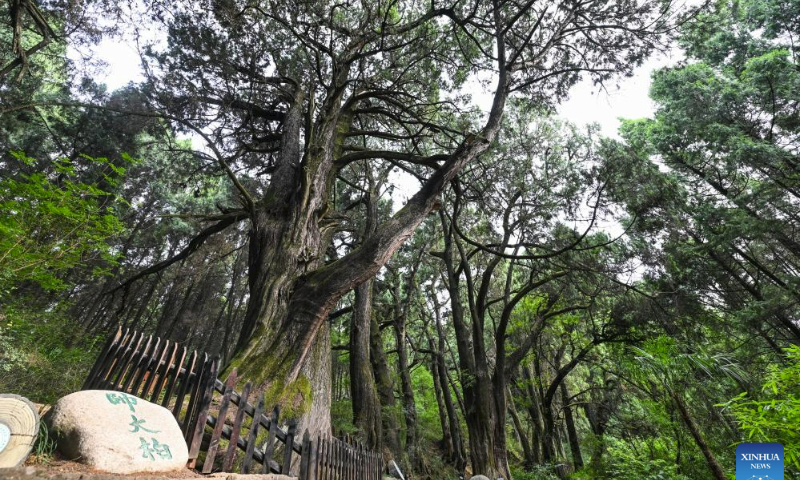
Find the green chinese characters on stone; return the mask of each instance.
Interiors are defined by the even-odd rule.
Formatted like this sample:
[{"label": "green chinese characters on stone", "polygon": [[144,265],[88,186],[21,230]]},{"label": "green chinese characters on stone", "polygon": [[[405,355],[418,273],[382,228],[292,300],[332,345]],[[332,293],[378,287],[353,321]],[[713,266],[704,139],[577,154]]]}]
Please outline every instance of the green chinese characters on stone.
[{"label": "green chinese characters on stone", "polygon": [[143,426],[144,423],[146,423],[146,420],[137,418],[135,415],[131,415],[132,422],[128,425],[132,427],[131,433],[135,433],[141,430],[150,433],[159,433],[159,431],[149,429]]},{"label": "green chinese characters on stone", "polygon": [[151,437],[151,442],[149,442],[142,437],[140,437],[140,450],[142,450],[142,457],[156,462],[156,456],[164,460],[172,460],[172,455],[169,446],[166,444],[161,443],[155,438]]},{"label": "green chinese characters on stone", "polygon": [[134,404],[135,406],[137,403],[136,397],[131,396],[124,393],[107,393],[106,396],[107,399],[112,405],[127,404],[131,412],[135,412]]}]

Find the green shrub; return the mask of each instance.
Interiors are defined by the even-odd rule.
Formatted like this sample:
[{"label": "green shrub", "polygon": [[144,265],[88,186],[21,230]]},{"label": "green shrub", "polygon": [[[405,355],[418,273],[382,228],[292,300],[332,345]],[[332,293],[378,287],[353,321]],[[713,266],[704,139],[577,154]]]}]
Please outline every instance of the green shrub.
[{"label": "green shrub", "polygon": [[755,398],[743,393],[722,405],[733,414],[746,434],[746,441],[755,442],[778,442],[784,446],[786,466],[800,471],[800,380],[800,346],[793,345],[786,350],[786,366],[769,365],[762,388],[761,398]]},{"label": "green shrub", "polygon": [[37,403],[49,404],[61,397],[79,389],[102,346],[102,338],[83,338],[81,344],[76,344],[78,337],[74,323],[58,308],[49,311],[35,312],[15,304],[5,304],[0,309],[0,392],[19,394]]},{"label": "green shrub", "polygon": [[520,468],[511,467],[511,473],[514,480],[560,480],[555,470],[555,466],[551,465],[535,465],[531,470],[524,470]]}]

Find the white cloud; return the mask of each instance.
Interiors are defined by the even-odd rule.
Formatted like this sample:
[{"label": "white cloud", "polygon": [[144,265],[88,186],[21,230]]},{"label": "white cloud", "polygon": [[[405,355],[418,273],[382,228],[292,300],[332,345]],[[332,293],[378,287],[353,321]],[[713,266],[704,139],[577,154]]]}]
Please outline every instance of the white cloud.
[{"label": "white cloud", "polygon": [[617,86],[612,83],[604,90],[592,85],[591,81],[585,79],[571,90],[569,99],[559,106],[557,113],[570,121],[579,125],[598,123],[601,127],[602,134],[609,137],[618,138],[617,131],[620,124],[619,118],[632,119],[652,116],[656,106],[649,97],[649,90],[652,72],[663,67],[673,65],[683,58],[682,52],[676,49],[668,55],[656,55],[646,60],[644,64],[635,71],[632,77],[620,79]]}]

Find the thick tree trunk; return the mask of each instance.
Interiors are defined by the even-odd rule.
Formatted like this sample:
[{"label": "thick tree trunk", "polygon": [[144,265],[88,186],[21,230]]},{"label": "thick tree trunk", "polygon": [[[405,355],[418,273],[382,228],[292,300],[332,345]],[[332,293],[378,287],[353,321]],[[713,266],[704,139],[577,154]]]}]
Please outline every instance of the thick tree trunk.
[{"label": "thick tree trunk", "polygon": [[326,299],[302,289],[305,275],[320,267],[326,243],[317,229],[311,226],[300,231],[293,222],[281,221],[263,210],[258,210],[251,221],[248,281],[250,294],[236,352],[228,367],[237,368],[240,377],[253,382],[257,389],[265,392],[267,405],[281,405],[283,417],[300,419],[301,429],[307,429],[313,434],[331,434],[330,415],[330,342],[328,322],[324,321],[338,299]]},{"label": "thick tree trunk", "polygon": [[506,434],[506,423],[507,400],[506,395],[508,388],[502,366],[492,379],[493,389],[494,422],[493,443],[493,453],[495,468],[496,469],[494,474],[505,479],[511,479],[511,474],[508,462],[508,454]]},{"label": "thick tree trunk", "polygon": [[378,398],[370,360],[370,331],[372,312],[372,293],[373,281],[370,280],[356,288],[350,333],[350,355],[349,359],[351,396],[353,413],[353,422],[363,437],[364,444],[370,449],[380,451],[382,442],[382,424],[381,407]]},{"label": "thick tree trunk", "polygon": [[467,137],[403,207],[351,252],[328,265],[323,266],[324,255],[338,223],[326,218],[330,200],[329,191],[336,174],[335,159],[339,158],[352,118],[351,110],[359,101],[343,102],[348,83],[349,65],[337,65],[312,130],[305,132],[307,145],[301,149],[305,94],[297,87],[291,105],[284,116],[279,154],[269,188],[259,202],[240,189],[250,216],[249,280],[250,296],[236,355],[230,365],[239,369],[240,377],[253,381],[259,390],[265,390],[267,403],[280,403],[288,417],[300,418],[300,430],[308,429],[312,435],[330,432],[330,341],[327,317],[343,295],[376,275],[438,203],[442,191],[464,166],[487,149],[498,133],[510,82],[506,68],[499,68],[497,90],[485,125],[477,135]]}]

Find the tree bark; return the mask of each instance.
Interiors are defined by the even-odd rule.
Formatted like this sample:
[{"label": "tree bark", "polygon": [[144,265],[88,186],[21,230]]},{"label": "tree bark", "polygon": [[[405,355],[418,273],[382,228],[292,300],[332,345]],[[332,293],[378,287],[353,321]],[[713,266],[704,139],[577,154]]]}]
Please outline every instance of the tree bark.
[{"label": "tree bark", "polygon": [[438,300],[435,295],[432,295],[435,307],[434,309],[437,335],[438,341],[436,351],[437,372],[439,377],[439,382],[442,387],[443,400],[446,408],[449,425],[449,429],[452,436],[453,450],[453,456],[451,460],[459,473],[463,473],[466,466],[466,454],[461,427],[452,398],[444,353],[445,349],[445,340]]},{"label": "tree bark", "polygon": [[509,394],[508,410],[517,433],[518,438],[523,450],[523,462],[526,468],[531,468],[535,463],[539,462],[534,460],[534,454],[530,440],[523,426],[511,394]]},{"label": "tree bark", "polygon": [[676,405],[680,416],[682,420],[689,430],[695,442],[700,449],[706,459],[707,465],[713,476],[717,480],[728,480],[723,470],[704,438],[699,428],[692,417],[687,406],[679,394],[672,392],[670,394]]},{"label": "tree bark", "polygon": [[[380,451],[382,444],[382,424],[381,405],[378,399],[375,380],[373,375],[370,352],[373,287],[373,280],[369,279],[355,289],[355,295],[350,332],[350,355],[349,359],[351,396],[354,424],[362,434],[365,445],[372,450]],[[377,188],[371,170],[368,174],[369,180],[369,189],[366,200],[366,220],[363,237],[368,237],[374,234],[378,218],[377,206],[378,198]]]},{"label": "tree bark", "polygon": [[431,355],[430,369],[433,379],[434,388],[441,429],[442,429],[442,446],[448,460],[452,462],[455,457],[455,452],[450,427],[447,416],[448,415],[447,408],[444,401],[443,392],[438,362],[438,354],[432,338],[428,334],[428,341],[429,349],[435,354]]},{"label": "tree bark", "polygon": [[279,156],[269,188],[258,203],[240,191],[250,211],[249,302],[236,354],[230,365],[238,368],[241,377],[250,379],[266,393],[267,403],[280,403],[287,417],[301,418],[299,428],[308,430],[313,435],[330,432],[330,341],[327,317],[341,297],[376,274],[438,204],[440,194],[462,168],[486,150],[497,135],[510,85],[510,79],[504,64],[503,40],[500,33],[497,42],[499,53],[498,83],[491,109],[483,128],[477,135],[467,137],[434,172],[404,206],[355,249],[341,258],[323,266],[324,255],[337,225],[325,216],[329,209],[331,185],[336,175],[335,159],[340,156],[352,118],[350,110],[359,101],[343,102],[351,64],[335,65],[333,77],[311,132],[306,133],[311,142],[302,149],[303,108],[305,96],[300,87],[296,88],[288,112],[284,115]]},{"label": "tree bark", "polygon": [[378,398],[370,360],[370,328],[372,313],[372,293],[373,281],[370,280],[356,288],[350,335],[350,377],[351,397],[353,413],[353,422],[363,437],[365,445],[372,450],[380,451],[382,444],[382,431],[381,408]]},{"label": "tree bark", "polygon": [[[440,215],[445,234],[445,250],[442,256],[446,267],[447,277],[447,286],[450,297],[452,321],[455,330],[459,364],[460,369],[466,377],[462,383],[462,389],[465,406],[465,418],[469,433],[469,452],[473,473],[486,475],[491,478],[510,478],[505,456],[503,432],[502,447],[495,445],[501,429],[504,433],[505,421],[505,407],[504,392],[500,391],[502,405],[498,405],[496,396],[492,394],[492,387],[496,391],[498,387],[495,383],[503,380],[491,377],[484,347],[483,333],[480,323],[474,318],[470,329],[466,322],[461,299],[459,274],[454,264],[454,247],[453,234],[444,215]],[[503,426],[498,425],[498,408],[502,408]],[[496,446],[504,450],[499,451]]]},{"label": "tree bark", "polygon": [[406,427],[405,450],[410,453],[412,463],[416,464],[417,448],[417,433],[416,406],[409,366],[405,337],[406,333],[406,328],[405,315],[401,314],[398,318],[395,319],[394,326],[396,346],[398,354],[398,367],[400,375],[402,392],[402,400],[405,423]]},{"label": "tree bark", "polygon": [[373,314],[370,327],[371,357],[372,365],[377,387],[378,396],[382,409],[382,420],[383,442],[395,458],[402,459],[404,453],[401,447],[400,436],[400,431],[396,415],[396,401],[394,393],[394,385],[383,345],[382,337],[377,317]]},{"label": "tree bark", "polygon": [[565,381],[562,382],[560,388],[561,393],[562,407],[564,411],[565,420],[570,448],[575,469],[578,470],[582,468],[584,464],[581,452],[579,439],[575,425],[573,415],[573,411],[569,403],[569,397]]}]

